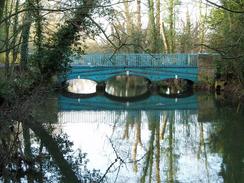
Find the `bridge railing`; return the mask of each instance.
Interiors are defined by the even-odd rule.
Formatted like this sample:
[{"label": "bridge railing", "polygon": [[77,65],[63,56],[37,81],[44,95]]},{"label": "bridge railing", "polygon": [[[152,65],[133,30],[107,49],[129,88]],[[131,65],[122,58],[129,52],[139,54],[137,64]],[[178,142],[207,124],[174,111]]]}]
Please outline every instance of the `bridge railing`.
[{"label": "bridge railing", "polygon": [[122,66],[138,67],[151,66],[149,67],[170,66],[191,67],[195,67],[197,66],[198,54],[143,54],[139,53],[137,54],[92,54],[75,56],[71,57],[72,63],[72,64],[84,66]]}]

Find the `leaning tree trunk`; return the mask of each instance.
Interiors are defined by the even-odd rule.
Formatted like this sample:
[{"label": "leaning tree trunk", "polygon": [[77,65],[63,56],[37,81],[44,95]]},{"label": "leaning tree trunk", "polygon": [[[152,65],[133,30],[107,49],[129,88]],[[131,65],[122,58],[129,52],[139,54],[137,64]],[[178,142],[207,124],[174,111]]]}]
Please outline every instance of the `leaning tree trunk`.
[{"label": "leaning tree trunk", "polygon": [[47,57],[43,61],[46,63],[41,65],[43,66],[40,68],[41,72],[46,79],[55,74],[62,71],[66,68],[68,63],[66,62],[62,62],[62,60],[66,59],[67,56],[69,52],[69,47],[74,43],[75,39],[75,35],[80,31],[80,26],[84,26],[85,20],[90,14],[91,12],[95,7],[95,0],[84,0],[82,4],[77,9],[73,18],[67,20],[54,36],[55,36],[53,45],[51,47],[53,48]]},{"label": "leaning tree trunk", "polygon": [[166,33],[164,22],[162,19],[161,24],[160,29],[161,27],[160,31],[162,36],[164,48],[164,53],[168,53],[169,51],[169,46],[168,39]]}]

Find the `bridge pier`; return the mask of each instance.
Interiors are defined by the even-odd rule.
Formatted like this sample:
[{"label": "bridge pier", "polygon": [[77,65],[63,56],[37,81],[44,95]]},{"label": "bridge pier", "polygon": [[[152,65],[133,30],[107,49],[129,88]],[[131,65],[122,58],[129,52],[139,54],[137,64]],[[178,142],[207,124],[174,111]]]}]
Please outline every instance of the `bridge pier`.
[{"label": "bridge pier", "polygon": [[216,60],[218,59],[218,55],[204,54],[199,54],[198,57],[198,83],[196,83],[202,86],[200,87],[204,87],[210,88],[214,86],[216,71]]},{"label": "bridge pier", "polygon": [[97,86],[96,87],[96,91],[99,92],[104,92],[105,91],[106,83],[104,82],[98,82]]},{"label": "bridge pier", "polygon": [[153,94],[158,94],[159,90],[159,84],[156,82],[152,82],[150,83],[149,83],[148,87],[148,91]]}]

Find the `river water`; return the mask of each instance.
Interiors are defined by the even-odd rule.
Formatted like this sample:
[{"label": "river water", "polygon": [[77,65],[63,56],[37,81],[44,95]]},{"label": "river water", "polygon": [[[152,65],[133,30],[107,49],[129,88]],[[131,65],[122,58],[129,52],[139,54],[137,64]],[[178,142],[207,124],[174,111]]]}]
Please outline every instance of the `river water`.
[{"label": "river water", "polygon": [[0,182],[106,182],[130,183],[145,182],[216,183],[220,182],[235,183],[244,183],[244,118],[242,106],[223,103],[219,97],[204,93],[197,93],[191,96],[181,98],[169,97],[154,94],[135,101],[115,100],[104,94],[86,97],[68,97],[60,94],[46,98],[44,103],[31,110],[32,120],[27,122],[13,120],[8,126],[1,124],[1,142],[1,163]]}]

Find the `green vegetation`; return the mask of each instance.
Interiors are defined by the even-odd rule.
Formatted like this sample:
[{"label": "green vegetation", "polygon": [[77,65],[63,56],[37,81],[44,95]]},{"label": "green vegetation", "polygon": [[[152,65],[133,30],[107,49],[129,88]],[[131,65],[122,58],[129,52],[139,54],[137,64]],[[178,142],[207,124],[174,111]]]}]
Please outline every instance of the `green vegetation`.
[{"label": "green vegetation", "polygon": [[[88,18],[93,16],[95,8],[103,14],[108,13],[103,3],[109,3],[106,1],[102,2],[101,4],[93,0],[80,1],[76,0],[73,1],[74,5],[63,4],[56,9],[58,1],[53,5],[47,2],[26,0],[22,5],[19,0],[7,0],[4,7],[0,9],[1,13],[0,21],[1,27],[0,37],[2,40],[0,44],[0,53],[5,65],[4,70],[4,75],[2,75],[0,83],[2,87],[0,89],[0,95],[8,99],[17,96],[28,95],[32,89],[36,86],[51,80],[54,75],[67,71],[69,68],[69,57],[72,52],[72,48],[77,47],[82,51],[82,44],[78,47],[79,43],[77,42],[82,38],[79,33],[81,29],[86,33],[83,36],[96,35],[98,31]],[[53,26],[57,29],[50,34],[50,31]],[[52,22],[53,18],[52,16],[57,16],[56,22]]]},{"label": "green vegetation", "polygon": [[[244,27],[243,18],[244,18],[243,5],[244,1],[226,0],[222,0],[217,4],[207,0],[207,4],[202,1],[188,4],[184,1],[174,0],[136,0],[135,2],[125,1],[118,2],[107,0],[97,2],[93,0],[72,0],[68,3],[64,3],[59,0],[54,0],[52,3],[46,0],[27,0],[23,1],[17,0],[3,0],[0,5],[0,62],[4,64],[4,77],[2,77],[0,82],[12,86],[9,82],[16,84],[16,80],[29,80],[31,81],[20,82],[21,87],[12,87],[15,88],[20,88],[22,94],[34,87],[34,85],[51,80],[52,76],[65,72],[69,69],[70,55],[74,53],[83,54],[87,51],[92,52],[100,51],[107,52],[129,52],[168,53],[182,52],[187,53],[197,52],[204,53],[204,52],[220,54],[221,58],[218,64],[218,72],[221,79],[227,80],[229,85],[237,91],[240,91],[244,85],[244,36],[242,31]],[[0,90],[1,95],[9,95],[9,89],[3,86]],[[198,11],[195,16],[195,21],[192,17],[191,7],[197,7]],[[183,9],[187,10],[182,13],[178,13]],[[19,93],[19,90],[17,90],[10,93]],[[98,36],[102,37],[96,42]],[[206,81],[206,83],[214,83],[211,81]]]},{"label": "green vegetation", "polygon": [[210,48],[216,51],[221,55],[221,59],[218,65],[219,73],[221,77],[228,81],[233,83],[233,85],[237,85],[233,89],[244,89],[244,36],[243,32],[244,24],[243,20],[244,16],[243,5],[244,7],[244,2],[242,1],[225,0],[221,0],[221,4],[219,5],[219,9],[212,9],[209,19],[209,24],[212,31],[210,35]]}]

